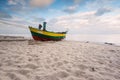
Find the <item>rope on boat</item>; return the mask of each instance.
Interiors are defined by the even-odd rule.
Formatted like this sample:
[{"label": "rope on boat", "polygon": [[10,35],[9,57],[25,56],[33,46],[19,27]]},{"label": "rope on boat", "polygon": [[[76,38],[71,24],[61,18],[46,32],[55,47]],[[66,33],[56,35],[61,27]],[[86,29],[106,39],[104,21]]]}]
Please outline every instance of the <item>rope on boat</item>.
[{"label": "rope on boat", "polygon": [[12,25],[12,26],[21,28],[28,29],[28,27],[24,25],[14,23],[10,23],[10,22],[0,20],[0,23],[8,25]]}]

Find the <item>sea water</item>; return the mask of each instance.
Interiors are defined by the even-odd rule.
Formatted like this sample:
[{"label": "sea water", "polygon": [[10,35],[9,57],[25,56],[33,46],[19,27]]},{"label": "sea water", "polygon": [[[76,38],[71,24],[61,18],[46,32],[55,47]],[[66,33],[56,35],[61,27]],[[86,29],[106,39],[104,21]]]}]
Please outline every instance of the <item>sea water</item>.
[{"label": "sea water", "polygon": [[98,34],[100,35],[90,34],[84,34],[74,35],[76,34],[72,35],[68,34],[66,39],[69,40],[81,41],[85,41],[96,42],[103,43],[107,42],[108,43],[112,43],[118,45],[120,45],[120,34],[112,34],[106,35],[102,35]]}]

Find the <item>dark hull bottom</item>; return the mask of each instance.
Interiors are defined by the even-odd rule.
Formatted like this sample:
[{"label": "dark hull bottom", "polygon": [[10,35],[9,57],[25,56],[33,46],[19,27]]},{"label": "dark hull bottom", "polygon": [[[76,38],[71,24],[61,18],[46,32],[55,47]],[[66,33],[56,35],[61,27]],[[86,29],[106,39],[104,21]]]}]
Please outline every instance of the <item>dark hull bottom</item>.
[{"label": "dark hull bottom", "polygon": [[34,40],[41,41],[59,41],[63,39],[55,39],[43,38],[36,36],[32,36]]}]

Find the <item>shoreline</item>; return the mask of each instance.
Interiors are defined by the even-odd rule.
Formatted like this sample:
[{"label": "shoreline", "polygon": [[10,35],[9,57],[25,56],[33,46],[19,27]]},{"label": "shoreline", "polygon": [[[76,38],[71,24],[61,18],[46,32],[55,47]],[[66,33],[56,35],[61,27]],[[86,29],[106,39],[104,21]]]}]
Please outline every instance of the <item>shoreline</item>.
[{"label": "shoreline", "polygon": [[[0,35],[0,41],[27,41],[32,40],[34,39],[30,37],[20,36],[10,36]],[[66,41],[77,42],[90,43],[100,44],[107,45],[111,45],[118,46],[119,48],[120,44],[113,43],[107,42],[98,42],[88,41],[84,41],[70,40],[63,40],[61,41]]]}]

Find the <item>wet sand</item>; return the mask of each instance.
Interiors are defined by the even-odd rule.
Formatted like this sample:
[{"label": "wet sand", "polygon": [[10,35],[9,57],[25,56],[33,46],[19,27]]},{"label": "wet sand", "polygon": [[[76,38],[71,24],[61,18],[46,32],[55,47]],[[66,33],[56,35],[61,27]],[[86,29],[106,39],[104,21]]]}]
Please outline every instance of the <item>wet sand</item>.
[{"label": "wet sand", "polygon": [[67,41],[63,41],[55,42],[54,41],[48,42],[42,42],[30,40],[25,40],[19,41],[19,39],[11,41],[3,40],[0,41],[0,80],[120,80],[120,47],[114,45],[102,44],[93,43],[87,42]]}]

